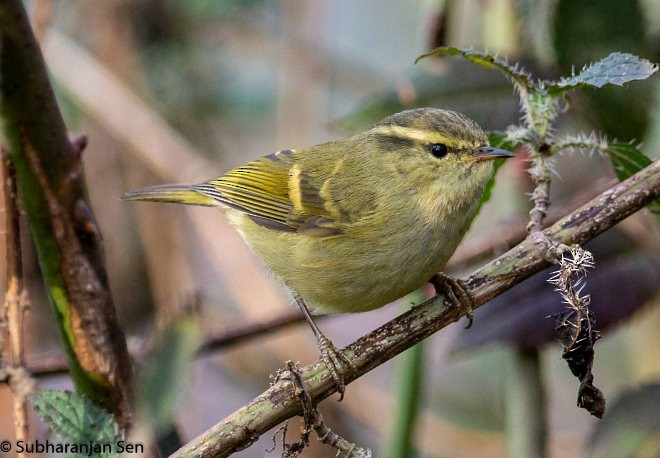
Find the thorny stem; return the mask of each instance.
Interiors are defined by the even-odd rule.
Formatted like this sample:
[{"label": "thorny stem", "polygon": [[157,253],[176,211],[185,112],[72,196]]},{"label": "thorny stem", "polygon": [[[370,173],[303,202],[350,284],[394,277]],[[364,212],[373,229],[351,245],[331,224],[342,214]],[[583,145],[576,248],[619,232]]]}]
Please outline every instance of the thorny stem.
[{"label": "thorny stem", "polygon": [[[591,370],[593,363],[593,346],[599,335],[593,327],[594,319],[589,310],[589,297],[579,295],[585,282],[586,268],[593,265],[593,257],[576,243],[570,247],[552,238],[543,231],[543,221],[550,207],[549,193],[551,180],[552,158],[553,147],[548,141],[551,126],[556,114],[557,98],[539,93],[526,98],[539,104],[526,104],[525,111],[528,128],[528,146],[532,150],[533,164],[529,171],[535,186],[531,199],[534,205],[529,214],[530,218],[527,229],[538,250],[546,260],[560,266],[559,272],[549,282],[556,284],[565,302],[569,304],[570,310],[555,317],[558,322],[556,329],[564,341],[563,358],[567,361],[572,372],[580,381],[580,387],[578,391],[578,406],[583,407],[598,418],[602,417],[605,407],[605,398],[599,389],[594,386]],[[567,258],[568,251],[572,254],[572,259]],[[567,142],[566,146],[571,147],[571,142]]]},{"label": "thorny stem", "polygon": [[570,247],[570,256],[564,255],[558,263],[560,268],[549,281],[551,283],[557,286],[557,289],[561,294],[566,304],[573,308],[578,308],[585,306],[589,303],[589,295],[581,295],[587,271],[594,267],[594,260],[592,254],[577,245]]},{"label": "thorny stem", "polygon": [[30,394],[31,389],[20,389],[24,384],[20,382],[25,376],[29,377],[24,369],[25,363],[24,330],[24,315],[28,305],[27,293],[24,287],[18,204],[17,197],[16,177],[6,149],[2,148],[1,154],[5,220],[6,224],[6,257],[7,261],[6,280],[7,288],[4,301],[3,309],[0,313],[0,322],[6,318],[11,368],[6,368],[7,377],[13,390],[13,410],[16,441],[27,441],[29,436],[28,423],[28,408],[25,397]]},{"label": "thorny stem", "polygon": [[[533,163],[529,171],[532,180],[535,184],[535,188],[532,194],[531,199],[534,205],[529,214],[530,220],[527,229],[529,234],[541,233],[543,229],[543,221],[550,205],[549,194],[551,179],[551,147],[548,141],[556,114],[558,104],[555,97],[545,95],[541,89],[537,87],[530,93],[520,94],[527,127],[525,134],[527,145],[532,155]],[[541,240],[537,236],[537,241]]]},{"label": "thorny stem", "polygon": [[593,255],[576,244],[570,248],[570,253],[564,253],[558,263],[559,269],[548,282],[555,285],[567,306],[566,310],[553,316],[557,323],[556,329],[560,335],[564,349],[562,357],[568,364],[571,371],[580,381],[580,386],[578,390],[578,406],[585,409],[598,418],[602,418],[605,410],[606,401],[604,396],[600,390],[594,386],[592,370],[594,359],[593,345],[601,336],[594,326],[595,318],[589,310],[590,296],[582,293],[584,288],[587,270],[594,267]]},{"label": "thorny stem", "polygon": [[530,217],[530,221],[527,227],[529,233],[541,232],[543,229],[543,221],[550,205],[549,194],[551,179],[550,163],[550,158],[540,151],[534,151],[533,165],[529,172],[532,179],[535,184],[535,188],[532,194],[531,199],[534,205],[529,213]]}]

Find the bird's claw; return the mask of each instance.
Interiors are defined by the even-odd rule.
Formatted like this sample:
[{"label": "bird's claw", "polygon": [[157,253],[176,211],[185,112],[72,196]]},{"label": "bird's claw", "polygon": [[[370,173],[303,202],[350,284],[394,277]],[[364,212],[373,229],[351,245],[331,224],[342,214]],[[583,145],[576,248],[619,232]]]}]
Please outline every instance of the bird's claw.
[{"label": "bird's claw", "polygon": [[318,338],[318,345],[321,353],[321,357],[330,372],[332,377],[335,382],[338,391],[340,395],[339,401],[343,400],[345,389],[345,382],[342,373],[342,369],[345,365],[352,373],[356,373],[356,367],[341,351],[337,350],[331,341],[325,335],[320,334]]},{"label": "bird's claw", "polygon": [[471,327],[474,319],[474,315],[473,311],[475,302],[467,284],[463,280],[448,276],[442,273],[438,273],[431,278],[430,282],[434,287],[437,294],[444,293],[448,301],[455,307],[463,311],[468,321],[467,329]]}]

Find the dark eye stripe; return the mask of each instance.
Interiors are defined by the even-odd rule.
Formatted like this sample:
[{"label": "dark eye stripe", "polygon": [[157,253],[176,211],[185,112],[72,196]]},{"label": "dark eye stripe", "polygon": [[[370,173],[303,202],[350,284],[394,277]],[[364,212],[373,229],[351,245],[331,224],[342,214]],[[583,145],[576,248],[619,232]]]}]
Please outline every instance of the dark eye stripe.
[{"label": "dark eye stripe", "polygon": [[389,135],[377,134],[376,138],[379,143],[381,148],[387,149],[394,148],[414,148],[417,142],[413,139],[394,135]]}]

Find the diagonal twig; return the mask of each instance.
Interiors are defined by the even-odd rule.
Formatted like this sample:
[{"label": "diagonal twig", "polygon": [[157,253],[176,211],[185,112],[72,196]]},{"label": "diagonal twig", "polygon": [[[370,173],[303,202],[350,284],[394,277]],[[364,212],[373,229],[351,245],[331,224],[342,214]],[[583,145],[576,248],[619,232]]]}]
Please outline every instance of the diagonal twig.
[{"label": "diagonal twig", "polygon": [[125,341],[111,297],[99,233],[89,202],[83,170],[82,151],[83,142],[71,142],[51,85],[46,67],[26,14],[23,2],[19,0],[3,0],[0,4],[0,46],[3,56],[0,60],[0,83],[2,130],[8,144],[8,151],[15,170],[23,208],[26,214],[47,292],[51,303],[76,389],[113,412],[121,425],[128,426],[132,407],[131,382],[132,373]]}]

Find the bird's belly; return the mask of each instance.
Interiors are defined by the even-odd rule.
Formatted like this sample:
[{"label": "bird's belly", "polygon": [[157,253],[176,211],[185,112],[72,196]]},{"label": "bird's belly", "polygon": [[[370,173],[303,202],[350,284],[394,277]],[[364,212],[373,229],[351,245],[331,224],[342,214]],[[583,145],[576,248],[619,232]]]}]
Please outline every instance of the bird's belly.
[{"label": "bird's belly", "polygon": [[317,313],[340,313],[366,311],[380,307],[400,298],[418,288],[430,279],[433,274],[441,269],[447,258],[441,251],[439,240],[408,240],[408,244],[396,243],[381,243],[374,249],[364,250],[364,243],[356,243],[354,247],[344,246],[341,251],[351,251],[351,255],[342,256],[336,264],[319,262],[315,266],[309,265],[307,271],[307,281],[299,285],[291,284],[291,288],[303,297]]},{"label": "bird's belly", "polygon": [[332,237],[316,237],[295,233],[280,232],[276,234],[271,230],[254,225],[253,230],[241,231],[249,244],[262,259],[267,267],[295,294],[299,295],[315,314],[358,312],[375,309],[402,297],[418,288],[430,279],[432,275],[440,270],[455,248],[462,235],[455,233],[442,225],[422,231],[417,227],[409,225],[386,234],[347,233]]}]

